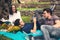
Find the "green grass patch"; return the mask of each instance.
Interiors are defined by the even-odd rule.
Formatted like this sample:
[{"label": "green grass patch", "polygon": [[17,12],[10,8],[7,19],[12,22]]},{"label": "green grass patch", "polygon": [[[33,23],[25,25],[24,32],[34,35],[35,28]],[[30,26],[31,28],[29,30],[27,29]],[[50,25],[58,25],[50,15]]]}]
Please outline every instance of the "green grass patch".
[{"label": "green grass patch", "polygon": [[26,23],[30,23],[30,16],[22,16],[22,20]]},{"label": "green grass patch", "polygon": [[42,10],[44,8],[19,8],[18,6],[17,10],[22,11],[31,11],[38,10]]},{"label": "green grass patch", "polygon": [[52,2],[26,2],[28,3],[24,3],[27,4],[50,4]]},{"label": "green grass patch", "polygon": [[[26,3],[22,3],[25,4],[51,4],[51,2],[24,2]],[[14,3],[17,4],[19,3]],[[12,4],[13,4],[13,3],[12,2]]]}]

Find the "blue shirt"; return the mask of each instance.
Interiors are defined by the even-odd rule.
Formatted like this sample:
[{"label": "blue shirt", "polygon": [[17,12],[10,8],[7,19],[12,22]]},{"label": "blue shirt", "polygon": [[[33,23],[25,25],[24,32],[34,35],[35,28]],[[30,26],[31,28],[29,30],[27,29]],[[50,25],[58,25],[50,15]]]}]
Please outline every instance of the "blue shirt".
[{"label": "blue shirt", "polygon": [[24,28],[23,26],[22,31],[27,32],[25,33],[30,33],[31,29],[33,29],[34,26],[33,23],[25,23]]}]

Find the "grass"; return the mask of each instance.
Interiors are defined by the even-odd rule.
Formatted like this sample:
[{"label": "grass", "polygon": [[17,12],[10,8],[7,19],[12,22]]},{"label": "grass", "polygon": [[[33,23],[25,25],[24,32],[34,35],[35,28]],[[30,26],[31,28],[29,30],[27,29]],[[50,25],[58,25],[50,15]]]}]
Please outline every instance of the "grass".
[{"label": "grass", "polygon": [[[51,2],[22,2],[22,4],[50,4]],[[18,3],[14,3],[14,4],[18,4]],[[12,3],[13,4],[13,3]]]},{"label": "grass", "polygon": [[17,10],[22,11],[29,11],[27,10],[31,11],[38,10],[42,10],[44,8],[19,8],[18,6]]},{"label": "grass", "polygon": [[30,23],[30,16],[22,16],[22,20],[26,23]]},{"label": "grass", "polygon": [[24,3],[27,4],[50,4],[52,2],[26,2],[28,3]]}]

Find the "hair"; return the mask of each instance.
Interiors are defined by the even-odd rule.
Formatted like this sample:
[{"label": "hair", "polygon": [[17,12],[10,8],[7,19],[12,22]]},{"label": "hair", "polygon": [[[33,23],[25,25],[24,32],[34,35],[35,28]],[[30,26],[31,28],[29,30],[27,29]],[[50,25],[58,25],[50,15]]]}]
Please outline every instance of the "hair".
[{"label": "hair", "polygon": [[[10,14],[13,15],[12,6],[12,4],[9,9]],[[17,8],[15,12],[17,13]],[[14,4],[15,8],[17,7],[15,6]]]},{"label": "hair", "polygon": [[20,24],[20,19],[16,19],[14,23],[15,26],[19,26]]},{"label": "hair", "polygon": [[45,10],[48,14],[49,12],[51,16],[52,14],[52,10],[49,8],[47,8],[42,11],[44,12]]}]

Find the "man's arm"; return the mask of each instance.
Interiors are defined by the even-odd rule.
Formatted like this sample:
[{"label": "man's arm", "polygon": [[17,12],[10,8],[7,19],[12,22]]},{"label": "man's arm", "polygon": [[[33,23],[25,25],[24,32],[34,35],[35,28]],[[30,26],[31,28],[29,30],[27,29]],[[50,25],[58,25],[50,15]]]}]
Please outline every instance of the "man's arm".
[{"label": "man's arm", "polygon": [[60,20],[55,20],[55,23],[57,24],[53,25],[55,28],[60,28]]},{"label": "man's arm", "polygon": [[32,28],[31,32],[36,32],[36,17],[33,18],[34,25],[33,30]]}]

